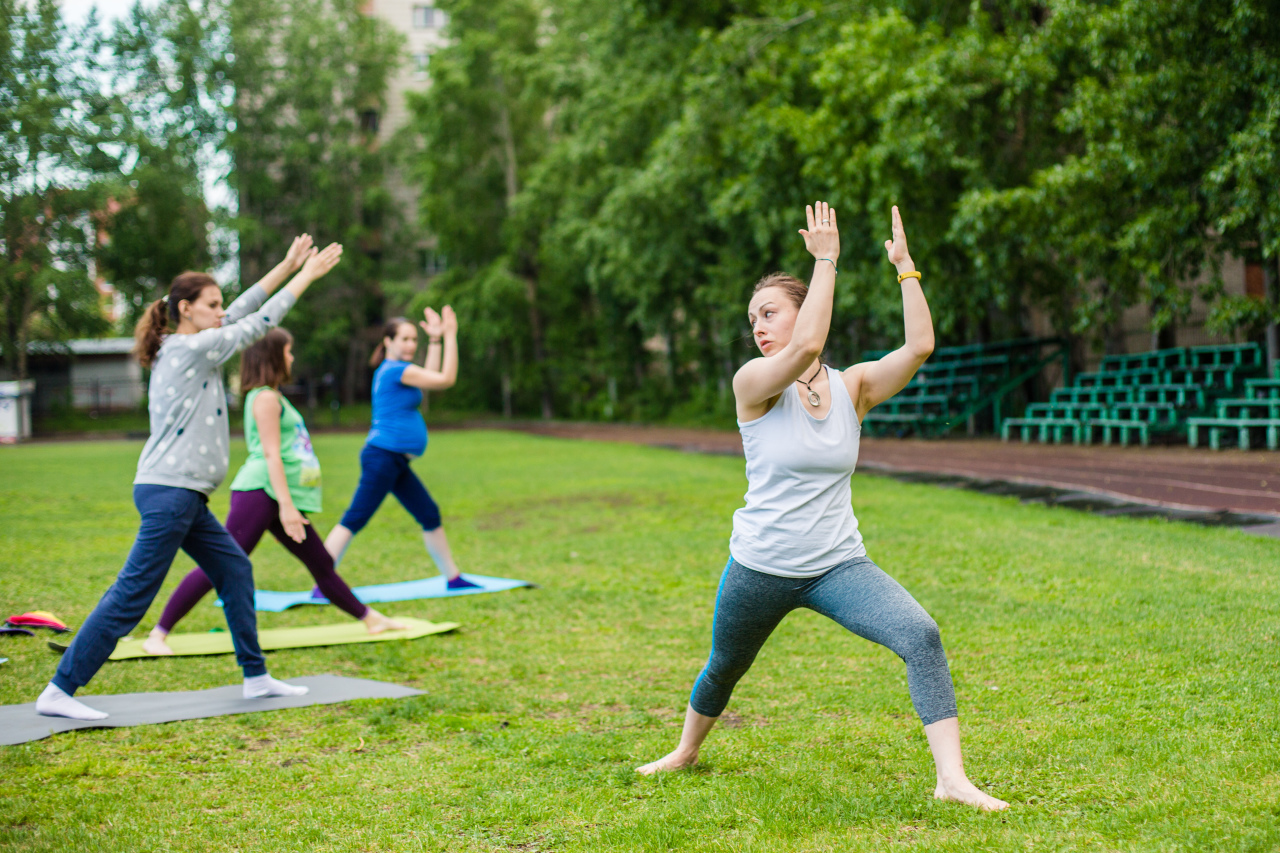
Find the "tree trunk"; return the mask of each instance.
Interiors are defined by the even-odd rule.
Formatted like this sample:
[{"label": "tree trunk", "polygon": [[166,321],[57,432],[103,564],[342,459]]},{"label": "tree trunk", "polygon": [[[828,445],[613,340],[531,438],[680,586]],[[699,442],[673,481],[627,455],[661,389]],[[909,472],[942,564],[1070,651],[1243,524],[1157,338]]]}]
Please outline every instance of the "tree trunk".
[{"label": "tree trunk", "polygon": [[524,275],[529,309],[529,314],[534,360],[540,376],[541,418],[549,420],[554,417],[549,374],[547,368],[542,323],[538,303],[536,275]]},{"label": "tree trunk", "polygon": [[353,310],[351,317],[351,331],[341,392],[342,401],[344,405],[350,405],[354,403],[360,373],[365,363],[364,330],[362,323],[363,317]]},{"label": "tree trunk", "polygon": [[[1277,376],[1277,365],[1280,361],[1280,331],[1274,319],[1266,325],[1265,334],[1268,376]],[[1264,267],[1264,297],[1268,306],[1273,312],[1280,301],[1280,282],[1277,277],[1277,270],[1270,267]],[[1280,267],[1280,257],[1276,264]]]},{"label": "tree trunk", "polygon": [[[545,342],[538,300],[538,284],[536,263],[531,263],[520,273],[525,282],[534,359],[540,378],[541,413],[543,420],[553,418],[552,397],[545,348]],[[503,77],[497,74],[495,85],[499,95],[498,120],[497,132],[502,146],[507,209],[509,214],[519,191],[517,154]]]}]

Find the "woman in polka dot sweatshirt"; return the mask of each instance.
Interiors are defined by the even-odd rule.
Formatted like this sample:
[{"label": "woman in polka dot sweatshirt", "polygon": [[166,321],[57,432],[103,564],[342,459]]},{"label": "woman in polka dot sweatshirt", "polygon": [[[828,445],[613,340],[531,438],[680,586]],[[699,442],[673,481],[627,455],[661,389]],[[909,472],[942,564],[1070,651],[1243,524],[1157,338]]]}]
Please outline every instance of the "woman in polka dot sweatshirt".
[{"label": "woman in polka dot sweatshirt", "polygon": [[[137,326],[135,354],[152,372],[149,387],[151,435],[143,450],[134,482],[134,501],[141,518],[140,530],[123,569],[85,622],[61,660],[56,673],[35,704],[39,714],[94,720],[108,716],[75,700],[72,695],[95,675],[120,640],[137,625],[153,600],[180,548],[202,566],[221,596],[237,659],[245,675],[245,698],[302,694],[307,690],[270,678],[257,638],[252,568],[247,556],[207,508],[208,497],[224,479],[228,467],[229,425],[222,375],[224,363],[276,325],[311,283],[331,270],[341,258],[342,246],[333,244],[317,254],[308,235],[295,239],[283,261],[224,311],[221,291],[211,275],[187,272],[174,279],[167,297],[152,304]],[[269,294],[301,267],[283,290],[268,301]]]}]

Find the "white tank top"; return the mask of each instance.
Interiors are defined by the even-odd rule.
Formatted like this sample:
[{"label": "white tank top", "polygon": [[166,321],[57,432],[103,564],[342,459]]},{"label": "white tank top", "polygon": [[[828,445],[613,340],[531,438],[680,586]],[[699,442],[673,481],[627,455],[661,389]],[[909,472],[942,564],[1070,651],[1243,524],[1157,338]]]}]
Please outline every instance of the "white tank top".
[{"label": "white tank top", "polygon": [[827,416],[819,421],[807,411],[794,382],[766,415],[739,425],[745,454],[748,485],[744,507],[734,513],[730,550],[734,560],[755,571],[783,577],[813,577],[866,552],[851,505],[851,477],[858,459],[860,431],[856,410],[838,370],[827,367],[832,404]]}]

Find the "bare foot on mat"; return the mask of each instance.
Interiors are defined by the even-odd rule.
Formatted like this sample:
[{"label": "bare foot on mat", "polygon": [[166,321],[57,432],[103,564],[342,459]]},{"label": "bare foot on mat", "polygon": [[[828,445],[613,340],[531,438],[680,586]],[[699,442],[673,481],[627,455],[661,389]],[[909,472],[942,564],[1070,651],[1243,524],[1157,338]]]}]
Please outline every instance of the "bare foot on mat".
[{"label": "bare foot on mat", "polygon": [[409,627],[404,623],[386,616],[370,608],[362,620],[366,627],[369,634],[374,635],[390,630],[399,630]]},{"label": "bare foot on mat", "polygon": [[174,653],[167,643],[167,639],[168,633],[162,631],[158,628],[153,628],[148,637],[143,643],[142,647],[145,652],[150,655],[173,655]]}]

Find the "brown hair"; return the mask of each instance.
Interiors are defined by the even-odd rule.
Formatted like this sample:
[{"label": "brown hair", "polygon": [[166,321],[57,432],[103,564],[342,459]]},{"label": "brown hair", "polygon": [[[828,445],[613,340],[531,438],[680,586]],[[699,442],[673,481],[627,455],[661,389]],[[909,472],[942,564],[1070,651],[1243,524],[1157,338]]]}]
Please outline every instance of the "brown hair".
[{"label": "brown hair", "polygon": [[240,382],[242,394],[260,386],[273,388],[290,380],[290,372],[284,356],[285,347],[293,342],[293,337],[285,328],[276,327],[271,329],[260,339],[245,349],[241,355]]},{"label": "brown hair", "polygon": [[[783,272],[776,272],[765,275],[755,285],[752,292],[753,296],[762,290],[771,287],[779,287],[798,310],[803,304],[807,296],[808,286],[793,275]],[[819,363],[825,363],[825,351],[819,355]]]},{"label": "brown hair", "polygon": [[179,303],[185,300],[193,303],[207,286],[218,287],[217,282],[207,273],[189,271],[181,274],[174,279],[165,298],[155,300],[144,312],[135,327],[135,344],[133,353],[143,367],[150,367],[169,329],[170,321],[176,327],[179,320]]},{"label": "brown hair", "polygon": [[765,288],[774,287],[780,287],[797,308],[801,307],[808,293],[808,286],[795,277],[785,272],[775,272],[764,276],[755,285],[752,292],[753,296]]},{"label": "brown hair", "polygon": [[402,325],[412,325],[411,321],[403,317],[393,317],[385,323],[377,346],[370,357],[369,366],[377,368],[385,358],[385,340],[389,338],[394,339]]}]

